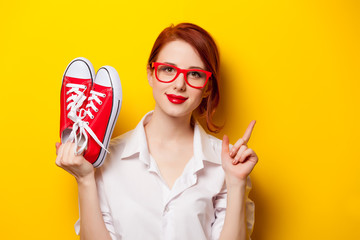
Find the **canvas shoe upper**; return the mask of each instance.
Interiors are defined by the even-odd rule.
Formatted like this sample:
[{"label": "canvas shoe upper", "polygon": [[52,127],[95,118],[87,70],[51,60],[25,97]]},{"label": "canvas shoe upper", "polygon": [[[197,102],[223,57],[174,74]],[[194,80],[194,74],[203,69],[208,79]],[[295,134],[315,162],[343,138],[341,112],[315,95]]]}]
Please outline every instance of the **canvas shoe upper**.
[{"label": "canvas shoe upper", "polygon": [[60,138],[62,143],[64,143],[68,140],[70,135],[72,131],[73,124],[77,118],[79,109],[85,106],[87,96],[89,95],[92,85],[94,77],[94,69],[91,63],[87,59],[79,57],[73,60],[69,63],[64,73],[62,82],[60,102]]},{"label": "canvas shoe upper", "polygon": [[74,125],[74,132],[78,132],[74,142],[79,146],[77,153],[79,154],[83,152],[86,160],[93,164],[94,167],[98,167],[102,165],[104,161],[107,152],[107,148],[113,131],[121,108],[122,100],[122,90],[119,75],[113,67],[105,66],[99,69],[97,73],[91,90],[88,99],[87,104],[84,109],[80,110],[80,114],[78,120]]}]

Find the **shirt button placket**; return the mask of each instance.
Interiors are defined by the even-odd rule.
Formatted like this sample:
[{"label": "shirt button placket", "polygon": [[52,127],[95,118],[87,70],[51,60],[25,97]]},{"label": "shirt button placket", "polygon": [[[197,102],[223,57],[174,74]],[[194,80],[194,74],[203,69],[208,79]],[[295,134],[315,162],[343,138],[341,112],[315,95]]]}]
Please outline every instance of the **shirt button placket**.
[{"label": "shirt button placket", "polygon": [[162,217],[162,226],[163,238],[166,239],[168,238],[168,221],[167,217],[168,218],[167,214],[169,210],[169,208],[167,204],[164,207],[162,215],[163,219]]},{"label": "shirt button placket", "polygon": [[168,240],[169,239],[174,239],[174,227],[172,219],[172,210],[169,202],[164,206],[163,213],[162,223],[163,229],[164,239]]}]

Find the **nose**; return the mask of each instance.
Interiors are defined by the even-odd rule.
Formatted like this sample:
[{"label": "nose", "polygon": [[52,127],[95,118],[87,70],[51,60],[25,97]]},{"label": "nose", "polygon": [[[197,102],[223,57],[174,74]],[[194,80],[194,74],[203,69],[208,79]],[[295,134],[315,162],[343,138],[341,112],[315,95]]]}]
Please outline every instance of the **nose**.
[{"label": "nose", "polygon": [[180,73],[177,77],[174,82],[175,82],[175,88],[181,90],[185,90],[186,86],[186,83],[184,73]]}]

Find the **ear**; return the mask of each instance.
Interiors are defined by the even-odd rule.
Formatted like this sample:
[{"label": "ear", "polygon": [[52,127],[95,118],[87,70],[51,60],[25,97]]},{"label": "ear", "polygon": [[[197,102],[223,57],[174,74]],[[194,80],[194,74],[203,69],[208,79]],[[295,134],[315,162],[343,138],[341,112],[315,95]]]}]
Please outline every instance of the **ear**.
[{"label": "ear", "polygon": [[150,65],[147,65],[147,75],[148,81],[150,86],[153,87],[153,72],[151,68],[150,69]]}]

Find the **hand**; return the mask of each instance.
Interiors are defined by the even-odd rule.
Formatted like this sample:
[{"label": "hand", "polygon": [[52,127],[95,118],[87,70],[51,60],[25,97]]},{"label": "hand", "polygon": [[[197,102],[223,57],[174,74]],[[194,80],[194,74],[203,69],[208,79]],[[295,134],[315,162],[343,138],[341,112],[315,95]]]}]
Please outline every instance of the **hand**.
[{"label": "hand", "polygon": [[57,156],[56,161],[56,165],[62,168],[74,176],[78,182],[86,179],[89,177],[93,177],[95,172],[94,168],[91,163],[90,163],[81,155],[75,155],[74,150],[76,146],[75,143],[69,142],[64,143],[66,144],[56,143],[56,152]]},{"label": "hand", "polygon": [[227,179],[232,183],[236,184],[244,181],[250,173],[258,161],[258,158],[256,154],[252,149],[248,148],[246,144],[247,144],[250,138],[253,129],[256,122],[255,120],[251,121],[242,138],[239,139],[234,145],[229,152],[229,140],[228,136],[224,135],[222,145],[222,156],[221,154],[222,162],[222,166],[225,172]]}]

